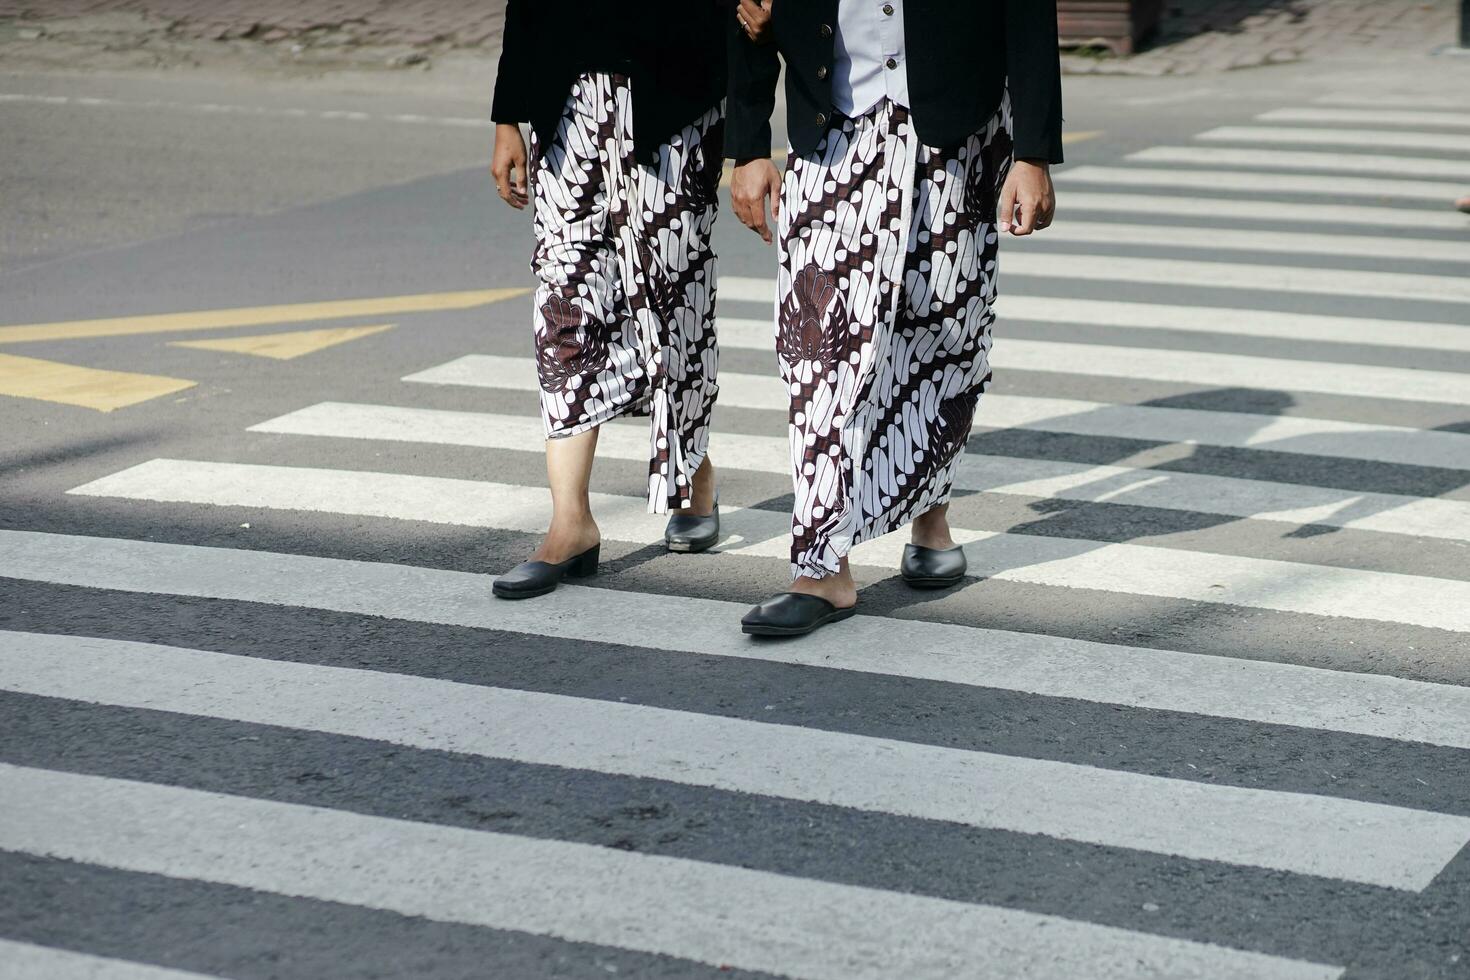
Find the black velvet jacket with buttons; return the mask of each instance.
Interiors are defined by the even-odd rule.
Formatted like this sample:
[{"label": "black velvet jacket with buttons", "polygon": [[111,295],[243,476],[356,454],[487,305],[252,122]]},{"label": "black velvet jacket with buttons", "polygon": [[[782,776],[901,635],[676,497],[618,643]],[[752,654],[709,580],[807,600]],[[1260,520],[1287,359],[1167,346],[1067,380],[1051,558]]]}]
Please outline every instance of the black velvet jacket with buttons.
[{"label": "black velvet jacket with buttons", "polygon": [[[910,109],[919,140],[928,146],[951,147],[982,128],[996,112],[1008,82],[1014,117],[1015,156],[1022,158],[1062,162],[1061,81],[1055,0],[905,0],[903,9]],[[768,156],[771,151],[771,119],[781,58],[786,66],[787,128],[793,150],[802,155],[815,149],[833,116],[832,80],[838,0],[772,0],[774,44],[756,45],[734,24],[728,33],[730,86],[727,107],[726,156],[739,160]],[[881,0],[840,0],[845,3]]]},{"label": "black velvet jacket with buttons", "polygon": [[615,71],[630,75],[632,89],[635,153],[640,162],[651,163],[659,146],[718,103],[726,92],[725,24],[736,20],[731,0],[639,0],[633,3],[616,3],[611,0],[509,0],[492,111],[496,123],[529,123],[544,143],[552,138],[575,79],[586,71]]}]

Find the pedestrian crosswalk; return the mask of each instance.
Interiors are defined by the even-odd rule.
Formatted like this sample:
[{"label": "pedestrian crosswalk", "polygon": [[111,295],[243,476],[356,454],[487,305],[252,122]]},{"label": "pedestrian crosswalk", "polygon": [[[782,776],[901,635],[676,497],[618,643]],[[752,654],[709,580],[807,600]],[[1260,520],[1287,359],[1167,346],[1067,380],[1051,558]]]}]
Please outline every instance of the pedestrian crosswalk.
[{"label": "pedestrian crosswalk", "polygon": [[[1340,98],[1288,106],[1058,175],[1062,215],[1049,234],[1003,245],[994,374],[957,477],[951,517],[973,576],[957,591],[917,596],[894,583],[901,533],[855,548],[862,614],[797,643],[754,643],[738,633],[738,616],[786,575],[790,483],[783,386],[774,369],[771,275],[726,275],[719,281],[722,366],[712,457],[722,473],[722,543],[707,556],[666,556],[640,491],[649,435],[638,418],[603,426],[592,506],[604,535],[605,575],[526,604],[491,600],[492,573],[520,558],[548,518],[534,369],[521,337],[487,336],[483,348],[421,362],[348,402],[302,392],[208,452],[140,457],[64,488],[63,504],[128,523],[111,537],[65,527],[0,527],[0,710],[68,742],[52,755],[17,734],[0,757],[0,853],[60,882],[77,869],[167,889],[218,888],[241,904],[275,901],[308,924],[381,913],[496,937],[540,937],[557,963],[639,954],[633,975],[831,978],[1340,978],[1364,963],[1364,921],[1411,924],[1429,959],[1458,947],[1433,913],[1466,886],[1470,835],[1470,570],[1470,251],[1447,201],[1463,192],[1466,115],[1450,106],[1401,107]],[[0,956],[19,977],[233,975],[220,961],[49,933],[0,937]],[[150,735],[152,756],[108,744],[118,718]],[[98,609],[149,609],[124,629]]]}]

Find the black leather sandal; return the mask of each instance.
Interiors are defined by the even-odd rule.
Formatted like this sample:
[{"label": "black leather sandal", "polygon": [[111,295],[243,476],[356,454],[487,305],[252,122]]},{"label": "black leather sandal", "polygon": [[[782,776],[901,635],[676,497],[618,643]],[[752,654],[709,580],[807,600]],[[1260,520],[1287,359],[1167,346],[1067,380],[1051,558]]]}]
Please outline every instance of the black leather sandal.
[{"label": "black leather sandal", "polygon": [[527,599],[547,594],[555,590],[563,580],[587,577],[595,574],[598,569],[600,544],[559,564],[537,561],[527,561],[496,578],[492,586],[493,595],[505,599]]},{"label": "black leather sandal", "polygon": [[932,549],[907,543],[904,549],[900,570],[903,580],[912,587],[920,589],[939,589],[951,587],[960,583],[967,572],[967,560],[962,547],[958,545],[948,549]]},{"label": "black leather sandal", "polygon": [[710,515],[692,515],[681,512],[671,514],[666,527],[665,539],[668,551],[680,553],[696,553],[703,552],[714,546],[720,540],[720,522],[718,498],[717,496]]},{"label": "black leather sandal", "polygon": [[821,627],[854,616],[855,607],[840,608],[823,598],[808,594],[788,592],[772,597],[752,609],[741,621],[744,634],[771,637],[790,637],[807,635]]}]

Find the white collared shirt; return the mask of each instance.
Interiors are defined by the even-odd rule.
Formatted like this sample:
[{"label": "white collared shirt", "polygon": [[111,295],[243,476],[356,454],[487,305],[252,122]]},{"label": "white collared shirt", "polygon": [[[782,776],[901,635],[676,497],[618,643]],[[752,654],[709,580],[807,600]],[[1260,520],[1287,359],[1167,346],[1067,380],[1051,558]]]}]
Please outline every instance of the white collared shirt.
[{"label": "white collared shirt", "polygon": [[909,105],[903,12],[903,0],[839,0],[838,21],[835,34],[835,58],[833,68],[833,97],[835,110],[850,117],[861,115],[874,107],[885,97],[904,107]]}]

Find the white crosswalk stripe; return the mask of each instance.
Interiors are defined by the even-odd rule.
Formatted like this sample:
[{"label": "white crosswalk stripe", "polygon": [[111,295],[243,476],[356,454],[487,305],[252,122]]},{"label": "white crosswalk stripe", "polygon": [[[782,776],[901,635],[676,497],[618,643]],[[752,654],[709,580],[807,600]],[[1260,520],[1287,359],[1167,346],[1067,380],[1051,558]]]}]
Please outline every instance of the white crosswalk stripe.
[{"label": "white crosswalk stripe", "polygon": [[[1098,403],[1080,400],[987,394],[975,422],[983,427],[1204,445],[1470,470],[1470,435],[1300,417]],[[476,413],[366,405],[323,403],[257,424],[252,431],[456,445],[481,445],[493,436],[485,432],[482,416]],[[468,355],[453,362],[408,376],[407,381],[533,391],[536,384],[532,367],[524,362],[484,355]],[[784,385],[775,377],[722,371],[720,399],[728,407],[767,409],[784,404]]]},{"label": "white crosswalk stripe", "polygon": [[[796,643],[752,643],[735,625],[748,605],[675,584],[674,558],[648,558],[664,524],[624,482],[589,499],[617,573],[522,604],[491,599],[492,575],[436,568],[432,553],[332,550],[380,560],[319,557],[316,543],[279,537],[302,526],[368,527],[364,540],[491,540],[497,556],[545,530],[551,502],[531,459],[543,446],[534,364],[496,333],[479,352],[416,367],[391,390],[296,399],[216,451],[193,446],[91,474],[65,498],[86,513],[134,515],[159,541],[0,529],[0,578],[23,598],[0,632],[0,699],[152,719],[176,734],[226,725],[315,745],[367,745],[450,772],[534,770],[551,785],[625,785],[887,826],[954,828],[985,850],[1068,848],[1060,859],[1102,882],[1117,867],[1153,888],[1203,884],[1243,901],[1258,926],[1236,933],[1204,918],[1095,917],[978,885],[961,901],[906,884],[904,868],[872,879],[679,849],[678,836],[608,847],[526,822],[508,834],[308,787],[278,803],[265,783],[193,782],[186,769],[232,753],[216,745],[180,768],[0,759],[0,857],[199,886],[679,959],[687,965],[826,980],[954,978],[976,968],[1020,980],[1146,977],[1335,980],[1345,972],[1287,917],[1267,924],[1261,892],[1430,897],[1470,842],[1470,813],[1444,783],[1470,748],[1470,686],[1424,681],[1454,676],[1470,627],[1470,582],[1446,563],[1470,538],[1470,487],[1469,372],[1470,249],[1447,202],[1465,192],[1470,117],[1458,103],[1389,95],[1331,96],[1056,174],[1064,212],[1047,236],[1003,244],[994,365],[1005,388],[982,399],[973,443],[1015,455],[966,453],[956,476],[960,514],[1029,514],[953,530],[979,583],[857,617]],[[722,369],[712,452],[727,481],[720,542],[700,573],[785,572],[789,540],[786,390],[776,373],[746,367],[774,354],[770,275],[722,277],[718,340],[744,370]],[[690,702],[714,665],[764,698],[781,670],[808,684],[877,692],[946,684],[965,713],[992,703],[1111,718],[1094,730],[1021,735],[1003,714],[982,740],[874,714],[860,698],[842,715],[793,702],[728,707],[724,689]],[[357,617],[383,633],[493,636],[462,675],[417,645],[375,661],[351,641],[302,632],[280,650],[234,626],[233,616],[319,624]],[[0,938],[0,976],[147,980],[198,977],[104,947],[92,955]],[[30,609],[71,588],[107,604],[139,600],[190,607],[188,641],[162,616],[144,639],[112,635],[92,611],[72,630],[24,624]],[[510,665],[532,662],[557,642],[565,671],[618,669],[611,647],[663,658],[655,687],[556,687]],[[597,454],[628,474],[647,464],[647,421],[623,418],[601,428]],[[224,548],[172,543],[221,522],[274,527],[273,543]],[[1422,793],[1383,789],[1361,771],[1318,776],[1348,758],[1354,771],[1428,759]],[[906,534],[857,546],[852,565],[887,589]],[[1298,404],[1322,418],[1132,403],[1185,388],[1197,404]],[[486,449],[488,479],[450,478],[437,467],[454,449]],[[1074,608],[1123,610],[1116,621],[1076,629]],[[1037,527],[1055,501],[1072,502],[1067,524]],[[601,820],[569,790],[568,820]],[[1054,298],[1070,281],[1108,299]],[[316,466],[325,438],[349,463]],[[1116,450],[1080,453],[1079,437]],[[1169,726],[1196,733],[1182,748]]]},{"label": "white crosswalk stripe", "polygon": [[1298,108],[1291,107],[1267,111],[1256,118],[1266,122],[1352,124],[1395,128],[1408,126],[1437,127],[1453,129],[1470,128],[1470,112],[1426,111],[1407,109],[1385,113],[1381,108]]},{"label": "white crosswalk stripe", "polygon": [[[821,632],[798,644],[753,644],[728,627],[746,608],[740,603],[567,585],[535,604],[487,603],[489,576],[406,566],[296,555],[0,530],[0,551],[10,577],[116,591],[199,597],[380,616],[406,620],[640,646],[706,656],[756,660],[940,681],[1090,701],[1470,748],[1470,688],[1272,662],[1200,655],[921,621],[857,616],[840,631]],[[649,621],[680,622],[680,630],[648,631]]]},{"label": "white crosswalk stripe", "polygon": [[208,980],[207,975],[78,953],[68,950],[0,939],[0,976],[8,980]]},{"label": "white crosswalk stripe", "polygon": [[[954,527],[954,539],[967,547],[971,570],[980,576],[1035,584],[1224,603],[1313,615],[1364,618],[1470,633],[1470,582],[1080,539],[993,532]],[[76,493],[169,502],[317,511],[476,525],[523,531],[543,532],[548,514],[537,520],[538,493],[498,484],[384,473],[157,460],[79,488]],[[788,515],[769,511],[731,511],[724,553],[783,559],[788,554]],[[594,501],[609,518],[601,529],[610,538],[636,542],[656,538],[657,522],[639,520],[640,498],[611,499],[600,494]],[[863,542],[851,552],[853,565],[894,568],[899,562],[903,541],[894,536]]]},{"label": "white crosswalk stripe", "polygon": [[[1234,387],[1358,396],[1368,391],[1378,398],[1470,406],[1470,374],[1213,353],[1005,338],[997,342],[990,356],[995,370],[1025,370],[1184,383],[1208,387]],[[763,321],[723,319],[723,346],[766,350],[774,347],[770,326]],[[487,376],[530,385],[536,382],[524,359],[491,357],[474,363]],[[735,382],[752,391],[764,387],[771,398],[762,403],[741,403],[740,407],[782,409],[785,399],[779,380],[772,378],[763,386],[758,375],[737,376]],[[446,367],[409,376],[406,380],[444,383],[451,371]]]},{"label": "white crosswalk stripe", "polygon": [[[1450,324],[1278,312],[1266,310],[1086,299],[1071,299],[1026,295],[1004,295],[997,299],[997,315],[1003,322],[1078,323],[1112,328],[1164,330],[1227,336],[1244,336],[1332,344],[1351,344],[1415,350],[1470,352],[1470,330]],[[723,344],[774,350],[773,328],[769,321],[721,316],[719,323]]]},{"label": "white crosswalk stripe", "polygon": [[[892,979],[943,980],[981,960],[1000,975],[1052,980],[1170,977],[1206,980],[1324,980],[1342,975],[1333,968],[1011,910],[800,879],[730,866],[622,852],[607,848],[400,821],[333,810],[118,780],[0,766],[0,847],[106,866],[385,909],[428,919],[511,929],[816,980]],[[167,823],[147,814],[169,812]]]},{"label": "white crosswalk stripe", "polygon": [[[966,455],[954,484],[959,489],[1025,497],[1104,502],[1290,523],[1295,526],[1309,524],[1470,542],[1470,501],[1433,499],[1183,472],[975,453]],[[718,432],[711,447],[730,468],[788,475],[789,447],[786,438]],[[535,446],[541,435],[540,421],[534,417],[486,414],[482,422],[491,448],[513,451]],[[648,450],[641,425],[610,425],[600,434],[599,453],[609,458],[637,462],[644,460]],[[81,494],[144,495],[150,491],[133,482],[136,467],[72,491]],[[545,499],[538,491],[537,506],[544,509]]]},{"label": "white crosswalk stripe", "polygon": [[[1470,244],[1439,240],[1320,234],[1298,232],[1146,225],[1116,222],[1089,222],[1072,219],[1047,229],[1046,241],[1103,245],[1145,245],[1243,252],[1361,257],[1424,262],[1470,262]],[[1067,203],[1070,209],[1078,206],[1069,194]]]},{"label": "white crosswalk stripe", "polygon": [[[1152,188],[1139,193],[1089,191],[1070,185],[1067,178],[1082,168],[1059,171],[1054,178],[1065,187],[1063,225],[1076,213],[1101,212],[1125,215],[1133,220],[1145,216],[1185,217],[1197,222],[1212,219],[1261,222],[1266,226],[1259,231],[1269,236],[1281,233],[1281,229],[1310,225],[1359,225],[1380,233],[1386,228],[1399,228],[1404,222],[1404,209],[1360,204],[1323,203],[1206,197],[1177,196],[1161,193]],[[1412,222],[1417,234],[1433,230],[1459,232],[1464,230],[1466,222],[1463,216],[1450,211],[1415,209]],[[1393,251],[1398,237],[1383,236],[1386,247]],[[1062,226],[1054,225],[1048,232]]]},{"label": "white crosswalk stripe", "polygon": [[[1123,167],[1087,164],[1059,171],[1055,178],[1058,186],[1069,190],[1075,183],[1215,192],[1251,192],[1277,194],[1302,194],[1335,198],[1401,199],[1441,203],[1454,200],[1463,187],[1457,183],[1399,179],[1247,172],[1224,170],[1176,170],[1158,167]],[[1409,221],[1400,211],[1399,220],[1403,223]]]},{"label": "white crosswalk stripe", "polygon": [[1150,163],[1164,163],[1280,170],[1309,170],[1360,173],[1379,173],[1396,177],[1416,177],[1470,180],[1470,168],[1463,161],[1430,159],[1392,155],[1370,155],[1280,150],[1255,148],[1241,149],[1218,147],[1181,147],[1159,146],[1130,153],[1127,159]]},{"label": "white crosswalk stripe", "polygon": [[1383,131],[1349,128],[1274,127],[1258,126],[1223,126],[1202,133],[1194,138],[1202,141],[1215,142],[1341,146],[1402,151],[1410,149],[1452,152],[1470,152],[1470,135],[1427,132]]},{"label": "white crosswalk stripe", "polygon": [[[1423,889],[1470,839],[1470,819],[1325,797],[1244,789],[768,723],[341,668],[304,665],[142,644],[0,633],[0,688],[26,693],[281,726],[545,765],[662,780],[1175,855],[1263,867],[1409,890]],[[1201,836],[1194,828],[1207,822],[1211,833]],[[761,764],[779,757],[780,768]]]},{"label": "white crosswalk stripe", "polygon": [[1345,107],[1378,109],[1389,108],[1404,108],[1417,110],[1438,109],[1455,110],[1464,108],[1465,102],[1463,98],[1447,98],[1421,93],[1411,95],[1377,94],[1347,94],[1337,93],[1320,96],[1313,101],[1319,105],[1341,106]]}]

